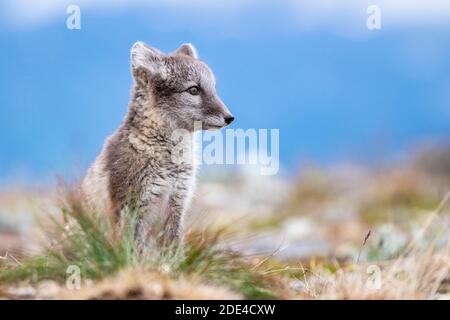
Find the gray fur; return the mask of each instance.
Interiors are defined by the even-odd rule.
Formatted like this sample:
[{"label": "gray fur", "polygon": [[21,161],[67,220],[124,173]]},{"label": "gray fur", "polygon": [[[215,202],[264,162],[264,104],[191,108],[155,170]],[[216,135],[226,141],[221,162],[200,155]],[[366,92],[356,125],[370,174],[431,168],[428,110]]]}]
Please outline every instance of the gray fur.
[{"label": "gray fur", "polygon": [[[205,63],[197,59],[196,51],[192,45],[186,43],[173,53],[169,55],[138,41],[131,49],[131,66],[134,82],[131,99],[127,113],[122,123],[115,133],[107,139],[100,154],[88,171],[82,185],[82,190],[89,203],[99,210],[116,214],[126,205],[135,204],[139,207],[140,218],[138,228],[138,236],[143,241],[163,230],[165,239],[172,241],[182,238],[182,220],[191,200],[194,191],[196,167],[195,152],[192,152],[189,161],[180,163],[174,160],[173,154],[176,142],[171,139],[175,129],[184,129],[191,136],[194,130],[194,121],[202,121],[204,129],[218,129],[226,125],[225,119],[232,116],[216,93],[214,75]],[[188,89],[196,85],[200,88],[199,95],[194,95]]]}]

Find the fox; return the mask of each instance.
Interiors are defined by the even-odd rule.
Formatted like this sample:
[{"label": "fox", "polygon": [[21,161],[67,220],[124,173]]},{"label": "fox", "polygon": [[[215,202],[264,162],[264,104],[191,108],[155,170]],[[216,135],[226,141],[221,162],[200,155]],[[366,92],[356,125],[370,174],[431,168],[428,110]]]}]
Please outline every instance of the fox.
[{"label": "fox", "polygon": [[[193,151],[188,153],[188,161],[181,161],[175,156],[181,142],[172,138],[177,130],[183,130],[190,138],[197,130],[218,130],[233,122],[234,117],[217,93],[215,75],[206,63],[198,58],[197,50],[191,43],[184,43],[174,52],[167,54],[139,40],[132,46],[130,55],[133,84],[131,91],[131,97],[126,114],[117,130],[105,140],[100,153],[87,171],[81,185],[82,194],[87,203],[98,212],[107,213],[113,221],[120,222],[120,211],[131,204],[137,213],[136,236],[141,246],[150,240],[162,234],[165,243],[179,243],[184,237],[183,219],[190,205],[195,190],[197,167],[195,147],[195,139],[183,139],[183,143]],[[201,122],[200,128],[194,124]]]}]

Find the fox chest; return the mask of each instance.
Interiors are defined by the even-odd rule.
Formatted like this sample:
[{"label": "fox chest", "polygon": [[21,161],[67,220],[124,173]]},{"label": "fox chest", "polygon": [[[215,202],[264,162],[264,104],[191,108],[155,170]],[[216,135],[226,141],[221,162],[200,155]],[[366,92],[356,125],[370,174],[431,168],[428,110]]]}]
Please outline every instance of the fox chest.
[{"label": "fox chest", "polygon": [[158,201],[161,199],[169,199],[173,197],[181,198],[191,193],[195,183],[194,179],[195,175],[194,168],[187,166],[175,166],[170,168],[160,168],[156,172],[153,167],[152,170],[145,170],[142,176],[139,180],[141,181],[140,194],[141,200],[145,202],[149,201],[153,202]]}]

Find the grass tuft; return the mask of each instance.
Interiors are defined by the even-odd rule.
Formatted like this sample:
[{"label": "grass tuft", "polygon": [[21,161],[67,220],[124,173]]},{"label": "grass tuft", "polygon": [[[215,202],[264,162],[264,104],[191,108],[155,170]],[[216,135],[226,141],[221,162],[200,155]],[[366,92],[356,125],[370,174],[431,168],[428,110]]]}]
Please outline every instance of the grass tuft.
[{"label": "grass tuft", "polygon": [[27,257],[20,261],[8,259],[0,267],[0,282],[11,284],[25,281],[36,283],[45,280],[53,280],[62,284],[66,281],[68,267],[74,265],[80,268],[82,279],[98,281],[115,274],[124,269],[135,269],[158,272],[175,279],[188,276],[200,279],[203,283],[224,286],[248,299],[271,299],[280,297],[278,289],[279,284],[275,277],[267,274],[264,266],[251,259],[224,247],[221,242],[226,232],[222,230],[211,232],[190,231],[183,244],[163,247],[150,243],[144,254],[138,247],[134,238],[138,213],[124,208],[122,212],[120,227],[115,226],[103,215],[97,214],[87,208],[77,197],[69,195],[62,207],[61,219],[52,217],[49,232],[51,245],[45,245],[41,254]]}]

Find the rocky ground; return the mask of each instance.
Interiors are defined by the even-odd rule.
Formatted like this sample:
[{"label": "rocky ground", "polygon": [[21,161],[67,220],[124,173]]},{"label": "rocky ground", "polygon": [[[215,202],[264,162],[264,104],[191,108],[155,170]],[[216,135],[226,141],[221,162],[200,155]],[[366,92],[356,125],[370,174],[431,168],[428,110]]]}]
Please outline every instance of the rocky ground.
[{"label": "rocky ground", "polygon": [[[371,168],[352,165],[327,168],[307,167],[294,176],[265,177],[248,173],[202,177],[193,206],[186,222],[189,228],[217,229],[225,226],[230,233],[223,245],[253,257],[266,257],[286,270],[301,270],[320,276],[297,277],[291,272],[283,272],[283,278],[289,273],[287,298],[449,298],[450,232],[450,200],[446,198],[450,189],[450,158],[446,152],[438,152],[432,157],[420,156],[383,167]],[[148,272],[125,271],[99,282],[87,284],[84,290],[73,292],[54,281],[45,281],[37,284],[23,283],[13,286],[1,287],[0,296],[7,298],[90,298],[94,297],[145,298],[243,298],[240,294],[223,287],[217,287],[192,278],[172,279]],[[20,188],[10,189],[3,188],[0,197],[0,259],[19,259],[24,255],[37,252],[44,233],[37,223],[42,212],[52,211],[51,207],[56,195],[48,190],[37,191]],[[367,269],[372,265],[392,272],[388,275],[384,275],[384,290],[366,291]],[[397,277],[399,265],[416,278],[413,286],[397,287],[403,285]],[[428,263],[411,262],[415,255],[424,258]],[[425,248],[432,248],[433,254],[423,252]],[[439,283],[429,279],[439,276]],[[436,287],[429,289],[428,280]],[[436,271],[431,275],[426,274],[431,269]],[[407,251],[411,245],[415,251]],[[354,284],[342,286],[344,282]]]}]

